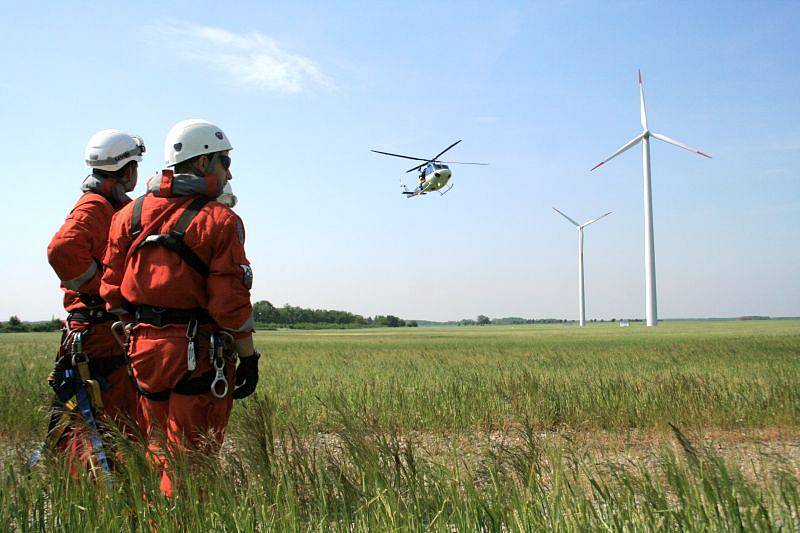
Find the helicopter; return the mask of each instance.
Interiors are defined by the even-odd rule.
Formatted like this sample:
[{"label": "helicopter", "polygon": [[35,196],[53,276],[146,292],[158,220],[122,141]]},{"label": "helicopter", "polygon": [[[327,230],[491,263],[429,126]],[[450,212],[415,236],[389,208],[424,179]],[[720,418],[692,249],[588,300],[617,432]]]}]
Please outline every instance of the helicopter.
[{"label": "helicopter", "polygon": [[452,189],[453,184],[447,186],[452,174],[448,164],[487,165],[487,163],[483,163],[448,161],[440,161],[437,159],[462,141],[458,140],[430,159],[421,158],[398,154],[375,150],[370,150],[375,153],[418,161],[422,161],[422,163],[406,171],[407,173],[415,171],[419,171],[419,177],[420,185],[411,190],[400,179],[401,193],[408,198],[427,194],[431,192],[438,192],[442,196]]}]

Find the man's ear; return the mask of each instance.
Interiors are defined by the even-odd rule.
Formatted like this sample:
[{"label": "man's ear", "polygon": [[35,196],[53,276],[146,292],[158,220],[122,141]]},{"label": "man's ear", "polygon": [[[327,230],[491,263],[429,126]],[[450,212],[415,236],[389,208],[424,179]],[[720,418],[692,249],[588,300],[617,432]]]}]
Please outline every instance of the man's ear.
[{"label": "man's ear", "polygon": [[203,174],[208,173],[208,166],[210,162],[210,158],[205,154],[200,156],[197,160],[197,164],[196,169]]}]

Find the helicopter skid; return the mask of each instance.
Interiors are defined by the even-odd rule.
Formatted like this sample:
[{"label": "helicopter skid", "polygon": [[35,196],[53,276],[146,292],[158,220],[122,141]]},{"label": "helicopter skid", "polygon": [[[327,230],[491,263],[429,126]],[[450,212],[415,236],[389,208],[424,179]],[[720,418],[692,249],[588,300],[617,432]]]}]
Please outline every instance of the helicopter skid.
[{"label": "helicopter skid", "polygon": [[446,189],[438,191],[441,197],[442,196],[443,196],[453,188],[453,184],[450,184]]}]

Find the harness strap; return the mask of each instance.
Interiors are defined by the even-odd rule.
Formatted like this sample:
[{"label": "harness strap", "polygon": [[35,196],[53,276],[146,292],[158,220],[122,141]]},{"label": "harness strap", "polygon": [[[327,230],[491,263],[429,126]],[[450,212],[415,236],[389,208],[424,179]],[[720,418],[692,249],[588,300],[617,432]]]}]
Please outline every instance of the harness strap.
[{"label": "harness strap", "polygon": [[100,324],[115,319],[115,315],[107,312],[103,309],[77,309],[70,312],[67,316],[67,322],[74,321],[85,322],[94,325]]},{"label": "harness strap", "polygon": [[144,391],[136,382],[137,393],[152,401],[166,401],[172,393],[184,395],[198,395],[208,393],[211,389],[211,384],[215,376],[215,369],[210,369],[201,375],[192,379],[187,379],[192,372],[187,372],[172,389],[155,392]]},{"label": "harness strap", "polygon": [[170,324],[187,324],[192,321],[196,321],[200,324],[209,324],[215,322],[204,308],[181,309],[177,308],[162,308],[142,305],[135,308],[134,313],[136,322],[152,325],[159,327]]},{"label": "harness strap", "polygon": [[144,203],[145,195],[136,198],[132,211],[131,226],[131,235],[132,239],[136,239],[142,230],[142,226],[141,222],[143,203]]},{"label": "harness strap", "polygon": [[[167,233],[148,235],[137,245],[136,249],[152,244],[161,246],[177,254],[192,268],[205,278],[209,276],[209,268],[197,254],[185,244],[184,239],[185,233],[188,227],[199,212],[212,199],[205,196],[199,196],[192,201],[183,211],[174,227]],[[139,197],[134,205],[131,226],[131,234],[134,239],[141,233],[141,207],[144,201],[144,197]],[[138,224],[137,221],[137,211],[138,213]]]}]

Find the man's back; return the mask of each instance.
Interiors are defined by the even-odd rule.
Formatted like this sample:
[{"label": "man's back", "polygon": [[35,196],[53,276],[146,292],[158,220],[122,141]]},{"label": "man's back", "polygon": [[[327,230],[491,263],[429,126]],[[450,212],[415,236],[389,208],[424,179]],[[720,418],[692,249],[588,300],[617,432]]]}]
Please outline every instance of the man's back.
[{"label": "man's back", "polygon": [[206,277],[174,251],[162,246],[146,243],[147,237],[168,233],[175,228],[184,211],[201,195],[159,197],[149,193],[141,204],[141,233],[132,236],[135,203],[131,203],[117,213],[112,220],[101,294],[113,309],[126,305],[184,309],[203,308],[222,328],[239,331],[250,317],[252,311],[249,298],[250,272],[244,249],[244,230],[240,219],[233,211],[210,198],[190,221],[183,235],[183,244],[196,255],[209,271]]}]

